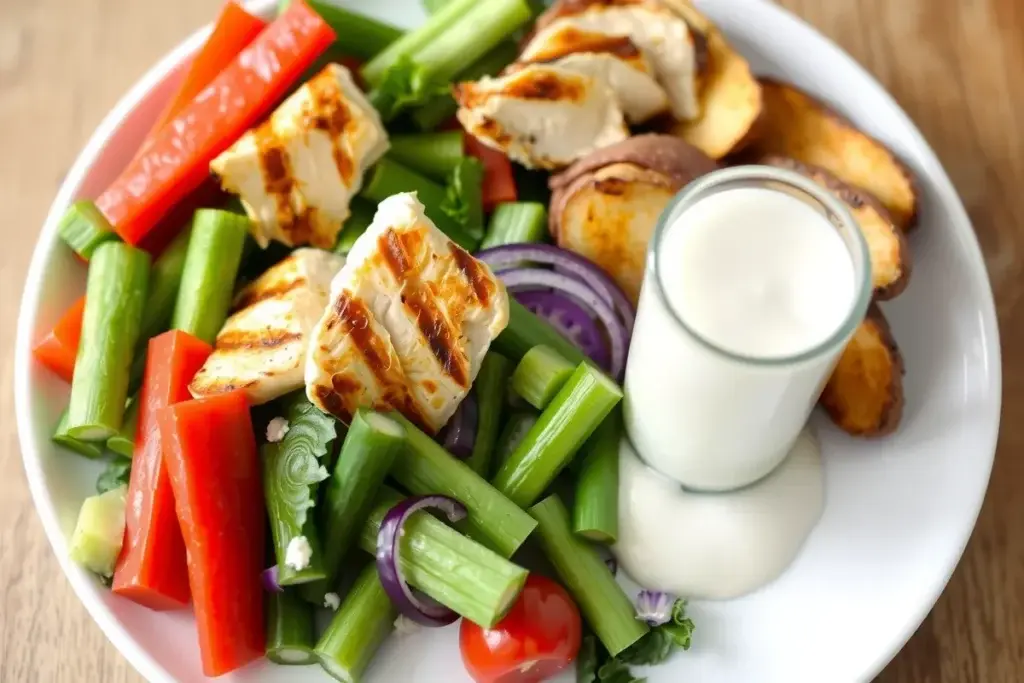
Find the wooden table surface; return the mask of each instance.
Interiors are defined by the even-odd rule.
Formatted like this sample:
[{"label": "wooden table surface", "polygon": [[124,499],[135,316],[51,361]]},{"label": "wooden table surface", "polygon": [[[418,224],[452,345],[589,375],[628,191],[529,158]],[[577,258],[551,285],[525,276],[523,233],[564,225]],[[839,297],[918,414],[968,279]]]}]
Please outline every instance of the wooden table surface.
[{"label": "wooden table surface", "polygon": [[[1024,109],[1024,3],[1014,0],[780,0],[841,45],[878,77],[918,124],[943,161],[965,203],[981,240],[997,300],[1003,342],[1004,410],[995,471],[979,524],[951,583],[920,630],[877,680],[887,683],[1018,683],[1024,680],[1024,410],[1024,118],[1018,113]],[[216,12],[217,0],[179,0],[161,5],[133,0],[0,0],[0,313],[0,680],[4,682],[109,683],[141,680],[92,622],[62,575],[34,512],[21,465],[13,405],[13,353],[15,321],[29,256],[50,201],[68,167],[104,114],[151,63]]]}]

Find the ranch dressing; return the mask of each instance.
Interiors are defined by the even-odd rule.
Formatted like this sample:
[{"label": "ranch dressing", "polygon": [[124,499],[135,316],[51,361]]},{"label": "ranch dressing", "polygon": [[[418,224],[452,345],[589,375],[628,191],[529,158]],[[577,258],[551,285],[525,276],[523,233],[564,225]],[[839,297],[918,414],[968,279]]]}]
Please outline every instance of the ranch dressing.
[{"label": "ranch dressing", "polygon": [[[823,491],[817,442],[803,432],[806,421],[841,350],[866,312],[871,292],[870,266],[865,242],[848,211],[826,191],[794,172],[750,165],[711,173],[687,187],[664,212],[651,244],[625,376],[624,417],[630,448],[623,452],[618,555],[626,569],[643,584],[693,597],[729,597],[745,593],[774,578],[787,566],[820,515]],[[728,570],[733,561],[745,566]]]}]

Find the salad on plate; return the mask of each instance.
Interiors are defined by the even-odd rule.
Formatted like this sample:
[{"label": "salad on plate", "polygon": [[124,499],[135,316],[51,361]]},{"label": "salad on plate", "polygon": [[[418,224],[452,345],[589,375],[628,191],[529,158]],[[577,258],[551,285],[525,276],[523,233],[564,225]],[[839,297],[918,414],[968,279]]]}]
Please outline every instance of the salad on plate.
[{"label": "salad on plate", "polygon": [[[620,444],[632,431],[629,362],[652,236],[677,192],[730,166],[753,164],[803,179],[846,210],[866,245],[869,295],[877,302],[900,294],[911,271],[906,232],[918,213],[914,180],[893,154],[814,98],[786,83],[758,79],[722,33],[686,0],[559,0],[543,9],[526,0],[431,0],[427,22],[407,32],[321,0],[290,0],[268,22],[227,1],[171,100],[118,178],[98,196],[75,201],[60,224],[60,237],[89,266],[86,291],[37,342],[34,357],[70,384],[70,398],[52,438],[68,450],[106,463],[94,496],[84,500],[70,546],[71,557],[121,597],[153,610],[192,609],[205,675],[220,676],[264,657],[281,666],[318,665],[339,681],[360,682],[385,639],[456,623],[465,671],[478,683],[530,683],[575,667],[578,681],[634,682],[637,666],[656,665],[689,646],[694,630],[683,596],[655,584],[630,594],[615,580],[628,487],[620,476]],[[903,400],[900,352],[877,306],[851,326],[826,374],[819,405],[850,435],[876,436],[897,428]]]}]

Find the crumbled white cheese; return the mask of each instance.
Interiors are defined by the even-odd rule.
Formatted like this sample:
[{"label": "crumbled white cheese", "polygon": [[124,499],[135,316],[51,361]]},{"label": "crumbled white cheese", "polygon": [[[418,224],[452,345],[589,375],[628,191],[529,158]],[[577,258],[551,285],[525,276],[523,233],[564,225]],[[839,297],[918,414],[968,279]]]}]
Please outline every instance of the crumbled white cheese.
[{"label": "crumbled white cheese", "polygon": [[422,627],[415,622],[402,615],[399,615],[394,622],[395,631],[397,635],[402,636],[411,635],[419,631]]},{"label": "crumbled white cheese", "polygon": [[266,440],[271,443],[276,443],[281,441],[290,429],[289,422],[283,417],[278,416],[272,419],[268,424],[266,430]]},{"label": "crumbled white cheese", "polygon": [[309,566],[312,555],[312,549],[308,541],[305,536],[298,536],[291,539],[286,550],[285,564],[295,570],[300,571]]},{"label": "crumbled white cheese", "polygon": [[333,592],[327,592],[324,597],[324,607],[328,608],[336,612],[340,605],[340,598],[338,594]]}]

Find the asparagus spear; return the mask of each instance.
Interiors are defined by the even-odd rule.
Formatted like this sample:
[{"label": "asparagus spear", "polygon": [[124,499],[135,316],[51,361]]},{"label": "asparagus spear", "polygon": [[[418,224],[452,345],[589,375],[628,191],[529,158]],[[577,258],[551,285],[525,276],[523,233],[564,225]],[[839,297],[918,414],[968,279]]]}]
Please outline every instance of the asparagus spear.
[{"label": "asparagus spear", "polygon": [[390,475],[409,492],[419,495],[441,494],[450,496],[462,502],[467,507],[469,535],[509,558],[537,526],[535,521],[464,463],[454,458],[431,438],[402,416],[396,414],[396,419],[406,427],[408,446],[398,459]]},{"label": "asparagus spear", "polygon": [[499,354],[490,351],[484,358],[473,386],[479,410],[476,437],[471,455],[465,463],[478,474],[485,478],[489,476],[499,430],[506,391],[511,369],[509,361]]},{"label": "asparagus spear", "polygon": [[356,582],[315,647],[314,654],[326,672],[343,683],[358,683],[375,654],[393,628],[397,612],[381,585],[375,565],[371,563],[362,570]]},{"label": "asparagus spear", "polygon": [[108,221],[91,200],[79,200],[70,206],[58,225],[58,233],[63,241],[83,259],[89,260],[96,247],[105,241],[117,239],[117,235]]},{"label": "asparagus spear", "polygon": [[292,588],[286,588],[281,592],[271,592],[266,595],[266,657],[277,664],[286,665],[303,665],[313,663],[316,659],[313,650],[315,635],[314,613],[312,606],[299,598]]},{"label": "asparagus spear", "polygon": [[512,375],[512,388],[520,396],[537,409],[542,410],[548,405],[574,372],[575,366],[551,348],[541,345],[533,348],[525,354]]},{"label": "asparagus spear", "polygon": [[81,338],[73,377],[66,429],[67,436],[86,441],[105,441],[121,427],[126,402],[132,353],[138,338],[149,275],[150,258],[145,252],[117,241],[107,241],[95,248],[89,270]]},{"label": "asparagus spear", "polygon": [[643,622],[638,620],[632,602],[618,584],[603,560],[590,545],[572,534],[567,509],[556,495],[551,495],[529,509],[538,523],[539,536],[546,555],[551,561],[562,580],[575,599],[588,623],[613,658],[645,635],[649,629]]},{"label": "asparagus spear", "polygon": [[332,589],[341,566],[341,561],[356,539],[372,508],[376,494],[401,450],[406,446],[406,435],[403,426],[387,416],[360,408],[354,415],[332,475],[326,484],[325,496],[319,508],[319,528],[323,542],[322,565],[326,579],[306,584],[302,590],[303,598],[315,604],[321,604],[325,594]]},{"label": "asparagus spear", "polygon": [[622,398],[622,391],[611,379],[588,363],[581,363],[570,378],[543,412],[537,422],[495,476],[493,482],[496,488],[522,508],[534,503],[559,473],[571,460],[580,447]]},{"label": "asparagus spear", "polygon": [[578,476],[574,503],[573,530],[577,535],[606,544],[613,544],[617,540],[618,526],[619,447],[622,436],[622,416],[620,408],[616,408],[605,419],[582,448],[583,456]]},{"label": "asparagus spear", "polygon": [[[428,513],[422,511],[411,515],[403,528],[403,541],[398,560],[402,573],[409,584],[477,624],[489,628],[498,622],[512,605],[525,582],[527,571],[453,529]],[[359,546],[371,554],[376,553],[379,528],[387,512],[402,499],[402,495],[384,485],[379,491],[375,507],[360,533]]]},{"label": "asparagus spear", "polygon": [[248,230],[249,219],[233,212],[214,209],[201,209],[196,212],[172,319],[172,328],[183,330],[210,344],[214,343],[217,335],[227,316]]}]

